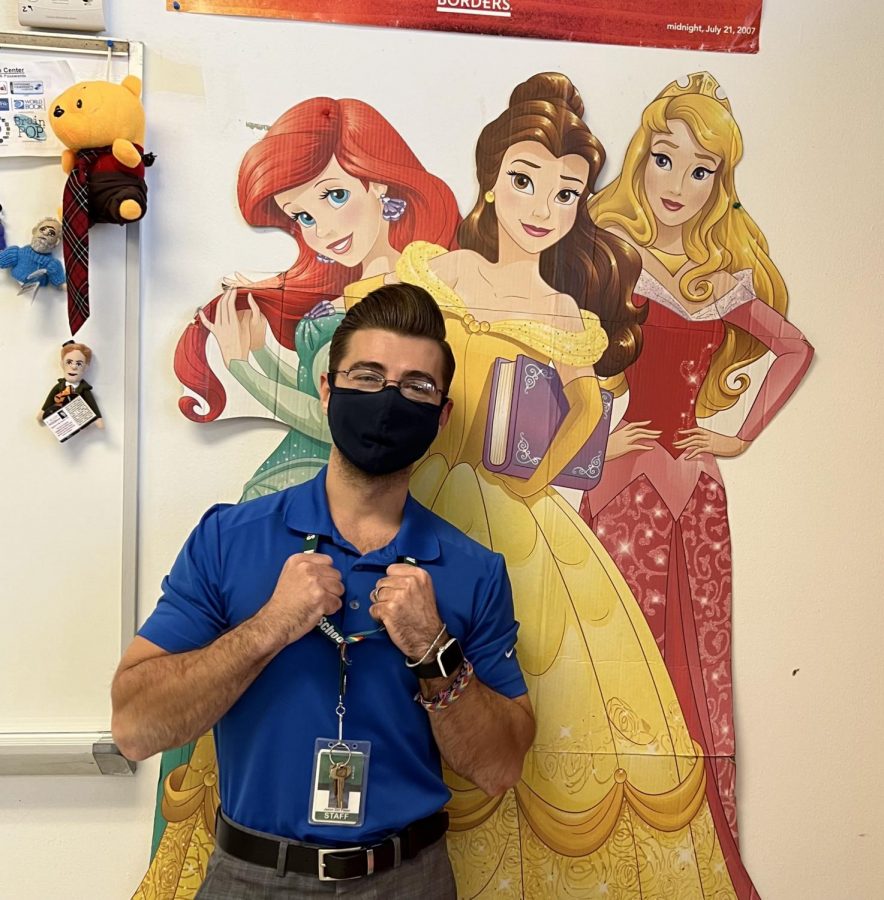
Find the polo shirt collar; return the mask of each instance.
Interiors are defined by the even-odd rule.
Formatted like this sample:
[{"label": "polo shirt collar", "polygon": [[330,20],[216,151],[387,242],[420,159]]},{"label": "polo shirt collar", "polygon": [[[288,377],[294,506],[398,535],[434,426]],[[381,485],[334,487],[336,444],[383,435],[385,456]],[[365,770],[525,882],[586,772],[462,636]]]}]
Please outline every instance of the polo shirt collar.
[{"label": "polo shirt collar", "polygon": [[[301,485],[288,489],[283,513],[284,521],[290,529],[305,534],[316,534],[337,541],[341,539],[329,512],[326,490],[327,465],[313,479]],[[440,549],[432,513],[420,504],[409,494],[406,499],[401,527],[389,546],[393,549],[395,556],[411,557],[419,561],[429,561],[438,558]]]},{"label": "polo shirt collar", "polygon": [[315,534],[331,538],[335,531],[329,511],[325,489],[326,467],[323,467],[313,479],[286,490],[283,515],[286,525],[292,530],[306,534]]},{"label": "polo shirt collar", "polygon": [[419,561],[431,561],[439,557],[440,550],[433,514],[412,497],[410,492],[406,499],[401,528],[392,542],[397,556],[411,557]]}]

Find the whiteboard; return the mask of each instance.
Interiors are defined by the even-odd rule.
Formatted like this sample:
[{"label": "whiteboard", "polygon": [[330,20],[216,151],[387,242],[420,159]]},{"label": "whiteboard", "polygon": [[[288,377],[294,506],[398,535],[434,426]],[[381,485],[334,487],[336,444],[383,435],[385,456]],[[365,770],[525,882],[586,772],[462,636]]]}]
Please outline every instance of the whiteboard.
[{"label": "whiteboard", "polygon": [[[131,640],[135,625],[139,364],[139,226],[97,225],[90,232],[90,278],[91,316],[75,336],[94,350],[88,375],[105,422],[105,431],[92,427],[61,445],[35,417],[60,372],[59,350],[70,337],[64,289],[42,288],[34,301],[17,294],[19,286],[7,270],[0,270],[0,371],[8,389],[0,416],[0,442],[4,465],[0,561],[3,626],[0,630],[0,774],[100,772],[92,747],[110,744],[110,683],[122,649]],[[142,75],[143,45],[128,42],[61,35],[0,33],[0,66],[40,59],[64,59],[71,65],[75,81]],[[42,217],[58,215],[65,178],[58,158],[13,157],[0,159],[0,194],[8,245],[27,245],[33,225]]]}]

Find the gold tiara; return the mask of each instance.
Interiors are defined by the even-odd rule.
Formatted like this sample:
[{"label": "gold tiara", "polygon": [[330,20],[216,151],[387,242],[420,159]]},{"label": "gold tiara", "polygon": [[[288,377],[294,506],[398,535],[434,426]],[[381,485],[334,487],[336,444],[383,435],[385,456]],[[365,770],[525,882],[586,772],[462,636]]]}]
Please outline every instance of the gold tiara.
[{"label": "gold tiara", "polygon": [[696,72],[687,76],[687,84],[683,84],[678,80],[672,82],[660,92],[656,99],[679,96],[687,94],[697,94],[710,97],[723,105],[727,111],[731,112],[731,106],[725,94],[717,80],[709,72]]}]

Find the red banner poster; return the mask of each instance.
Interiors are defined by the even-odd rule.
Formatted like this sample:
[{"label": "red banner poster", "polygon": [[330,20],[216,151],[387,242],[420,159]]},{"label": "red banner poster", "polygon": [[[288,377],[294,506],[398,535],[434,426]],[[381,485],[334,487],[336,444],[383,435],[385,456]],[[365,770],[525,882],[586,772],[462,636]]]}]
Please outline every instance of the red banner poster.
[{"label": "red banner poster", "polygon": [[317,21],[335,23],[569,40],[573,41],[700,50],[756,53],[758,49],[762,0],[604,0],[457,0],[387,0],[383,4],[364,0],[167,0],[167,8],[178,12],[207,13]]}]

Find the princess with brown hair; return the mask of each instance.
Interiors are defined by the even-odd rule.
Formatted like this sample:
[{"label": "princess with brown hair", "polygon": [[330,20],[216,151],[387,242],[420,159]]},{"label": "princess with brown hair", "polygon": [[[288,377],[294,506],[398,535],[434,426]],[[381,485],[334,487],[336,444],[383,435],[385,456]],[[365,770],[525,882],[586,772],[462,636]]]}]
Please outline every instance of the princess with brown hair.
[{"label": "princess with brown hair", "polygon": [[[585,206],[604,161],[604,150],[582,119],[585,107],[576,89],[563,74],[537,74],[514,89],[508,108],[482,131],[476,150],[479,197],[458,231],[458,252],[419,242],[405,249],[397,267],[398,277],[429,289],[443,310],[458,372],[451,390],[454,405],[450,423],[412,474],[411,489],[415,497],[480,542],[505,556],[521,627],[518,653],[537,718],[537,736],[516,789],[493,799],[452,774],[450,851],[461,897],[571,897],[735,897],[705,795],[706,772],[700,747],[692,741],[660,652],[630,589],[601,543],[551,483],[582,446],[603,412],[599,376],[616,376],[634,361],[641,348],[643,311],[631,299],[641,260],[629,243],[594,226]],[[514,361],[520,354],[556,368],[570,407],[529,479],[494,474],[482,465],[492,370],[497,359]]]}]

